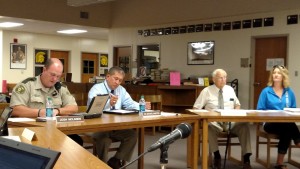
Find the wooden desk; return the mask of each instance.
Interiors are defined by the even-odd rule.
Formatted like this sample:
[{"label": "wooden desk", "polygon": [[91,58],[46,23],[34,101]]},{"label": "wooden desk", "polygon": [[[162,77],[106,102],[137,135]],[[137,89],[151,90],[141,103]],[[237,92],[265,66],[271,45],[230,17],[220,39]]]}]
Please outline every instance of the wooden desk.
[{"label": "wooden desk", "polygon": [[[199,127],[199,121],[197,116],[192,114],[183,114],[176,116],[167,116],[145,117],[140,117],[136,114],[132,115],[117,115],[103,114],[101,118],[87,119],[83,122],[74,122],[56,123],[55,121],[41,122],[27,122],[9,123],[9,125],[17,126],[21,127],[40,126],[50,127],[51,126],[55,126],[61,131],[66,134],[78,134],[88,132],[92,132],[114,130],[119,130],[124,129],[137,128],[139,133],[138,144],[138,153],[140,154],[144,152],[144,127],[158,126],[167,125],[178,124],[182,122],[186,122],[191,124],[193,128],[191,135],[188,137],[187,146],[187,166],[194,169],[198,168],[198,151],[199,147],[198,145],[199,139],[199,135],[198,131]],[[143,163],[143,157],[141,157],[138,164],[139,168],[144,168]]]},{"label": "wooden desk", "polygon": [[202,122],[202,126],[203,130],[202,135],[202,167],[203,169],[207,169],[208,167],[208,154],[207,156],[208,148],[208,126],[209,122],[217,121],[220,122],[291,122],[300,121],[300,116],[292,115],[286,113],[280,112],[275,112],[271,113],[271,112],[266,113],[253,112],[249,113],[248,112],[246,116],[221,116],[220,113],[214,112],[204,113],[206,112],[197,112],[189,108],[188,112],[191,112],[196,114],[199,115],[200,119]]},{"label": "wooden desk", "polygon": [[21,136],[24,128],[9,128],[9,136],[20,136],[22,142],[23,142],[37,146],[51,149],[57,151],[61,152],[60,156],[54,167],[56,169],[71,169],[69,168],[76,169],[96,169],[94,168],[103,169],[110,169],[110,167],[79,145],[72,140],[63,133],[54,127],[27,127],[36,133],[38,140],[34,141],[30,141]]}]

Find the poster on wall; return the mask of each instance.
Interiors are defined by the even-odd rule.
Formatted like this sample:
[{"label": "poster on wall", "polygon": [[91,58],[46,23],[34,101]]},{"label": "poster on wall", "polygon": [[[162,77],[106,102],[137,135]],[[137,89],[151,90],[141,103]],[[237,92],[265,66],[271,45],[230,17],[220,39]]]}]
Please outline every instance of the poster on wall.
[{"label": "poster on wall", "polygon": [[266,71],[269,71],[273,69],[275,67],[273,66],[280,65],[284,65],[284,58],[270,58],[272,59],[268,58],[266,61]]},{"label": "poster on wall", "polygon": [[26,67],[27,55],[26,57],[27,51],[26,44],[11,43],[10,46],[10,69],[26,69]]},{"label": "poster on wall", "polygon": [[44,65],[47,59],[48,59],[48,55],[49,51],[44,49],[35,49],[34,52],[34,63],[37,65]]},{"label": "poster on wall", "polygon": [[100,65],[99,63],[100,67],[108,67],[108,54],[100,54]]},{"label": "poster on wall", "polygon": [[187,56],[187,64],[190,65],[210,65],[214,64],[214,48],[215,44],[214,41],[201,41],[197,42],[189,42],[187,48],[188,52]]}]

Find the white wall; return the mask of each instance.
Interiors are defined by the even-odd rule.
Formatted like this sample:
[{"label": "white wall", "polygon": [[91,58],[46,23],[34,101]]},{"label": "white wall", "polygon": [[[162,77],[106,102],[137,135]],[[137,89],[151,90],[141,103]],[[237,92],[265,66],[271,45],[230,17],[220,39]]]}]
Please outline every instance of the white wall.
[{"label": "white wall", "polygon": [[[136,46],[142,44],[160,44],[160,48],[161,68],[168,68],[172,70],[177,70],[181,72],[183,78],[187,78],[191,76],[198,76],[209,75],[215,68],[222,68],[226,70],[228,74],[228,81],[237,78],[239,81],[239,98],[242,104],[242,108],[251,108],[250,100],[250,87],[252,87],[251,76],[251,68],[240,68],[240,58],[250,58],[253,63],[252,44],[252,39],[255,37],[269,36],[288,35],[288,58],[287,65],[290,71],[290,76],[292,83],[292,87],[298,99],[298,106],[300,106],[300,88],[298,88],[300,81],[299,77],[294,75],[295,70],[299,72],[300,52],[299,43],[300,45],[300,24],[292,25],[287,25],[286,22],[287,15],[298,14],[300,13],[299,11],[283,11],[275,13],[262,13],[254,15],[239,16],[228,18],[219,18],[212,20],[206,20],[189,22],[177,24],[162,25],[153,27],[138,27],[122,29],[120,28],[115,28],[110,30],[109,41],[109,54],[112,54],[112,46],[132,45],[133,51],[132,61],[136,60]],[[160,28],[193,24],[205,23],[224,22],[249,19],[264,18],[267,17],[274,17],[274,26],[270,27],[266,27],[245,29],[225,31],[218,31],[169,35],[145,37],[137,34],[137,30],[141,30],[155,28]],[[214,65],[187,65],[187,43],[195,41],[203,41],[210,40],[215,41],[215,56]]]},{"label": "white wall", "polygon": [[[108,44],[106,40],[84,39],[65,36],[53,36],[41,34],[37,34],[22,32],[7,31],[3,31],[3,38],[0,37],[1,41],[2,39],[4,44],[0,45],[0,63],[3,63],[2,71],[0,75],[1,80],[7,80],[7,83],[17,83],[28,77],[34,76],[34,48],[57,50],[68,51],[70,52],[70,59],[69,72],[72,72],[72,81],[77,82],[81,81],[81,52],[102,53],[108,53]],[[18,43],[27,45],[27,69],[10,69],[10,43],[12,43],[14,38],[18,38]],[[1,47],[3,47],[3,51],[1,52]],[[0,84],[2,89],[2,82],[1,84]]]}]

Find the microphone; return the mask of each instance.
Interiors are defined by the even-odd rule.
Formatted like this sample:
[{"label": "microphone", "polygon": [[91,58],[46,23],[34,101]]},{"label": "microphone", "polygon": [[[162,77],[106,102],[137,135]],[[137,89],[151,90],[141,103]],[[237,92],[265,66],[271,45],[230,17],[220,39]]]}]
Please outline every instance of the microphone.
[{"label": "microphone", "polygon": [[172,143],[176,140],[180,138],[183,139],[189,136],[191,132],[192,128],[190,124],[186,123],[182,123],[178,125],[177,125],[175,130],[174,130],[169,134],[161,138],[155,143],[150,146],[147,150],[147,152],[150,152],[155,150],[159,148],[163,145],[168,145]]}]

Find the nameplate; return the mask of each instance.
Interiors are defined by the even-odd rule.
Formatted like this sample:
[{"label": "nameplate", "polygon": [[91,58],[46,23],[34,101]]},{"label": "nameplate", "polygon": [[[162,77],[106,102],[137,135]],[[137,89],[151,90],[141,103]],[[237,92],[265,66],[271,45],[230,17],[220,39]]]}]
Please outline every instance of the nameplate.
[{"label": "nameplate", "polygon": [[32,131],[26,128],[25,128],[22,133],[22,137],[23,137],[30,141],[35,140],[37,140],[37,136],[36,136],[35,132]]},{"label": "nameplate", "polygon": [[80,121],[84,121],[84,117],[82,116],[57,116],[56,118],[57,122],[71,122]]},{"label": "nameplate", "polygon": [[146,110],[143,114],[143,116],[148,116],[157,115],[161,115],[161,112],[158,110]]}]

